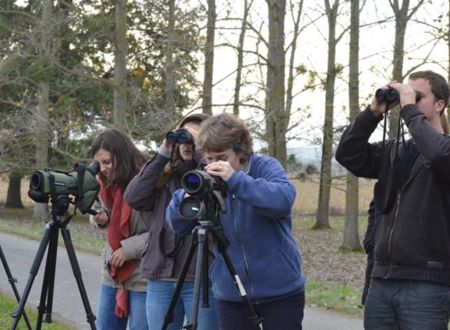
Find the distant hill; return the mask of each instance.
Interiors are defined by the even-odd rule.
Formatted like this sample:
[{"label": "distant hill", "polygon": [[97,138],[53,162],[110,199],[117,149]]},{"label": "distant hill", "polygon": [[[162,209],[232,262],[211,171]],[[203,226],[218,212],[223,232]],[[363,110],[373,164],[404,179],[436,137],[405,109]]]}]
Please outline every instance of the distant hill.
[{"label": "distant hill", "polygon": [[[297,161],[301,162],[305,166],[309,164],[314,165],[317,169],[318,172],[320,172],[322,151],[321,146],[301,146],[303,147],[288,148],[287,151],[288,156],[292,154],[295,155]],[[332,176],[339,175],[345,175],[346,172],[344,168],[339,164],[336,161],[333,156],[332,161]]]}]

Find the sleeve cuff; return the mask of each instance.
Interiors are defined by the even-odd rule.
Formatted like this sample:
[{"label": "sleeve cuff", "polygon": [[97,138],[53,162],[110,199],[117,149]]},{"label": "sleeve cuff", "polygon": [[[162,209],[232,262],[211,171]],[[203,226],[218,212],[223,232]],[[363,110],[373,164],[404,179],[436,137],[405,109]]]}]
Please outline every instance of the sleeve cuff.
[{"label": "sleeve cuff", "polygon": [[406,104],[402,109],[400,113],[401,116],[405,122],[406,123],[408,123],[412,118],[417,116],[418,115],[425,115],[421,112],[420,112],[415,104]]},{"label": "sleeve cuff", "polygon": [[170,150],[163,145],[165,144],[162,144],[159,148],[157,152],[163,156],[170,159],[171,155],[171,150]]}]

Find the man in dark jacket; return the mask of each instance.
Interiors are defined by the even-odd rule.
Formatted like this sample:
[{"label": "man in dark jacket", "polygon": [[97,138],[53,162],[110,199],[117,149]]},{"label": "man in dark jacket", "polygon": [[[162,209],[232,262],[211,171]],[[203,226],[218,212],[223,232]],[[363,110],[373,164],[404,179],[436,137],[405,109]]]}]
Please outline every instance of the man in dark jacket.
[{"label": "man in dark jacket", "polygon": [[[374,258],[371,283],[365,304],[364,329],[447,329],[450,310],[450,136],[445,135],[440,118],[447,105],[450,93],[448,84],[442,76],[431,71],[422,71],[411,74],[407,84],[391,82],[382,89],[399,92],[394,101],[374,98],[370,107],[360,113],[353,124],[346,129],[336,150],[336,160],[357,176],[378,179],[374,195],[375,209]],[[398,103],[400,115],[413,139],[404,142],[399,139],[378,143],[368,143],[369,139],[386,112]]]}]

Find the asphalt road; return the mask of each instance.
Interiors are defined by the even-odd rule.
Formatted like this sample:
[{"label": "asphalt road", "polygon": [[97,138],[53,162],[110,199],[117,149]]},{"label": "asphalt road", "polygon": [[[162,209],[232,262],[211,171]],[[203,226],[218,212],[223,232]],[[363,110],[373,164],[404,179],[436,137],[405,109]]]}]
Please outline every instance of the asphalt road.
[{"label": "asphalt road", "polygon": [[[60,320],[67,324],[71,325],[76,329],[91,329],[86,317],[86,313],[82,300],[67,254],[64,247],[59,246],[57,250],[57,267],[56,265],[52,316],[54,320]],[[27,282],[34,278],[30,274],[31,267],[36,256],[40,242],[28,240],[0,232],[0,244],[12,274],[17,280],[16,286],[22,296]],[[362,320],[319,308],[307,307],[305,311],[305,317],[303,323],[303,330],[363,330]],[[97,296],[101,280],[101,262],[99,256],[76,251],[77,259],[81,269],[82,279],[88,296],[91,309],[95,315],[97,307]],[[47,253],[46,252],[38,272],[34,279],[27,301],[26,307],[37,306],[39,303]],[[4,266],[0,264],[0,291],[12,295],[13,291],[7,277]]]}]

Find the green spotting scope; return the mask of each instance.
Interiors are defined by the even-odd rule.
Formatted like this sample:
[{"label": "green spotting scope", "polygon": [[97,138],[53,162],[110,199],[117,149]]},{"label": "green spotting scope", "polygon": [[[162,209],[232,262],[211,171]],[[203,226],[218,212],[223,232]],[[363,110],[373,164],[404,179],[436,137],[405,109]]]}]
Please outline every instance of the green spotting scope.
[{"label": "green spotting scope", "polygon": [[40,203],[48,203],[49,199],[55,197],[62,195],[71,195],[75,196],[75,205],[83,214],[88,213],[96,213],[90,209],[99,192],[100,186],[96,179],[96,176],[100,169],[99,163],[95,161],[86,166],[77,162],[74,167],[74,172],[66,173],[67,172],[52,171],[48,169],[43,170],[39,170],[33,173],[30,180],[28,195],[33,201]]}]

